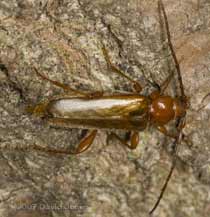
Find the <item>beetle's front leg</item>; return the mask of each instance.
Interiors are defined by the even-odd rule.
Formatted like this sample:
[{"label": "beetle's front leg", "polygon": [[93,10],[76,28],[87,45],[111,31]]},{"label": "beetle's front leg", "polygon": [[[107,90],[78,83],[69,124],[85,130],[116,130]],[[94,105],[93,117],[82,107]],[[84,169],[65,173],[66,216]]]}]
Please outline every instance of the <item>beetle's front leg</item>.
[{"label": "beetle's front leg", "polygon": [[134,80],[127,75],[121,70],[112,63],[109,56],[108,52],[104,45],[103,44],[102,51],[108,66],[112,71],[117,73],[121,76],[125,78],[130,81],[133,85],[133,87],[135,91],[135,92],[140,93],[142,89],[142,88],[141,84],[137,81]]},{"label": "beetle's front leg", "polygon": [[[164,134],[164,135],[174,139],[178,139],[177,138],[178,135],[170,133],[168,131],[165,126],[163,126],[159,125],[161,126],[156,126],[156,129],[160,132]],[[183,133],[182,134],[182,138],[185,143],[190,147],[192,146],[192,143],[188,137],[188,136]],[[181,128],[183,128],[182,126]]]},{"label": "beetle's front leg", "polygon": [[166,136],[176,139],[177,136],[175,134],[169,133],[165,126],[161,125],[158,125],[157,127],[156,125],[156,129],[160,132],[164,134]]}]

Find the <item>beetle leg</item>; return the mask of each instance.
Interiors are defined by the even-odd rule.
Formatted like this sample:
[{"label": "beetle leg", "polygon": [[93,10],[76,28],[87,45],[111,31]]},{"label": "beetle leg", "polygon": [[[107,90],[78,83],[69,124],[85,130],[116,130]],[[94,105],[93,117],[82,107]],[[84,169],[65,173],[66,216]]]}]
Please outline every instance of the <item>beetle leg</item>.
[{"label": "beetle leg", "polygon": [[112,71],[117,73],[121,76],[125,78],[130,81],[133,85],[133,87],[136,93],[137,91],[137,93],[141,92],[142,88],[140,83],[139,82],[134,80],[128,76],[121,70],[112,63],[109,56],[108,52],[104,45],[103,44],[102,51],[108,66]]},{"label": "beetle leg", "polygon": [[52,80],[47,77],[41,73],[35,68],[34,69],[38,76],[42,78],[42,79],[47,81],[58,87],[60,87],[65,91],[74,92],[76,94],[82,95],[87,97],[88,98],[94,98],[101,97],[103,95],[103,91],[96,91],[91,93],[87,93],[80,91],[77,90],[72,88],[69,86],[61,83],[57,81]]},{"label": "beetle leg", "polygon": [[157,127],[156,125],[157,130],[167,136],[175,139],[178,137],[174,134],[172,134],[167,131],[166,127],[162,125],[158,125]]},{"label": "beetle leg", "polygon": [[[46,147],[44,147],[39,145],[35,145],[28,147],[30,148],[37,151],[46,152],[52,154],[59,154],[74,155],[79,154],[85,151],[90,147],[94,140],[97,133],[97,130],[92,130],[89,134],[89,135],[82,139],[78,146],[76,147],[74,151],[70,150],[61,149],[57,149]],[[16,148],[19,149],[24,150],[28,148]]]},{"label": "beetle leg", "polygon": [[163,81],[163,82],[160,86],[160,94],[163,94],[166,89],[168,86],[172,78],[173,78],[174,72],[171,72],[168,77],[167,77],[165,81]]},{"label": "beetle leg", "polygon": [[47,81],[58,87],[62,88],[64,91],[68,91],[73,92],[77,94],[83,95],[87,96],[88,94],[81,91],[79,91],[70,87],[71,86],[66,85],[54,80],[52,80],[47,77],[41,73],[34,67],[34,69],[37,75],[42,78],[42,79]]},{"label": "beetle leg", "polygon": [[117,134],[112,132],[111,135],[112,136],[113,136],[122,144],[126,146],[130,149],[132,149],[132,150],[136,148],[139,142],[139,134],[138,132],[134,132],[131,134],[130,143],[128,143],[117,135]]},{"label": "beetle leg", "polygon": [[153,85],[157,87],[159,89],[154,91],[150,94],[150,98],[154,100],[155,99],[157,98],[164,93],[165,90],[168,86],[174,74],[173,72],[171,73],[170,73],[168,77],[167,76],[166,81],[165,79],[161,85],[160,85],[155,82]]},{"label": "beetle leg", "polygon": [[150,96],[153,100],[154,99],[158,97],[163,94],[166,89],[168,86],[170,82],[173,77],[174,73],[172,72],[171,72],[168,77],[164,80],[162,84],[160,85],[157,83],[153,81],[153,82],[150,81],[151,84],[156,88],[158,89],[154,91],[150,94]]},{"label": "beetle leg", "polygon": [[73,154],[78,154],[83,152],[87,150],[92,144],[96,136],[97,132],[97,130],[93,130],[89,133],[88,137],[87,135],[84,139],[83,138],[77,147],[74,152],[71,153]]},{"label": "beetle leg", "polygon": [[130,141],[131,145],[131,149],[135,149],[137,146],[139,142],[139,133],[137,132],[133,132],[131,135]]},{"label": "beetle leg", "polygon": [[[158,126],[156,127],[158,131],[171,138],[176,139],[177,137],[177,135],[173,134],[168,132],[166,128],[163,126]],[[184,141],[186,144],[187,145],[190,147],[193,145],[189,138],[188,137],[188,136],[183,133],[182,134],[183,143]]]}]

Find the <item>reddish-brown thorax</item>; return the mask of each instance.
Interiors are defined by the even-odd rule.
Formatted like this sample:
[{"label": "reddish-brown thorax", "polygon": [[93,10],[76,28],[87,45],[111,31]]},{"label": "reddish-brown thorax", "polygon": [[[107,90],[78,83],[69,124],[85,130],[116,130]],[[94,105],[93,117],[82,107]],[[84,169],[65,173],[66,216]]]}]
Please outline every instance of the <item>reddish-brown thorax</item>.
[{"label": "reddish-brown thorax", "polygon": [[157,92],[153,93],[150,96],[152,100],[149,110],[151,121],[154,122],[159,125],[163,125],[168,123],[170,121],[175,119],[176,118],[181,117],[185,114],[186,110],[185,106],[181,101],[180,99],[175,98],[168,96],[158,96]]}]

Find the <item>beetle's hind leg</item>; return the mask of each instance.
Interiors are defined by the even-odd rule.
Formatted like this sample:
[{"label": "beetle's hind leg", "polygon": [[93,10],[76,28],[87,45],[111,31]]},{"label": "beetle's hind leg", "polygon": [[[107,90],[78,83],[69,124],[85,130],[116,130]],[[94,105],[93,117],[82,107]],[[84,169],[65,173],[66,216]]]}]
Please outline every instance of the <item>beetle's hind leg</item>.
[{"label": "beetle's hind leg", "polygon": [[127,75],[121,70],[112,63],[109,56],[108,52],[104,45],[103,44],[102,51],[108,66],[113,72],[117,73],[121,76],[125,78],[130,81],[133,85],[133,87],[136,93],[137,91],[137,93],[141,92],[142,88],[141,84],[137,81],[135,81],[135,80],[131,78]]},{"label": "beetle's hind leg", "polygon": [[[81,153],[87,150],[92,144],[96,136],[97,132],[97,130],[92,130],[89,134],[82,139],[75,149],[75,150],[57,149],[53,148],[45,147],[38,145],[34,145],[31,147],[30,145],[29,150],[30,148],[36,151],[45,152],[51,154],[59,154],[72,155],[76,155]],[[27,148],[21,147],[22,150],[24,150]],[[20,151],[20,148],[16,148],[19,149]]]},{"label": "beetle's hind leg", "polygon": [[47,81],[58,87],[62,88],[63,90],[68,92],[72,92],[76,94],[87,96],[88,96],[88,94],[81,91],[79,91],[70,87],[70,86],[54,80],[52,80],[46,76],[41,73],[34,67],[34,70],[38,76],[42,79]]},{"label": "beetle's hind leg", "polygon": [[70,87],[70,86],[54,80],[52,80],[38,71],[35,67],[34,69],[35,71],[38,76],[42,78],[41,79],[45,80],[49,82],[58,87],[62,88],[64,91],[71,92],[75,93],[75,94],[83,96],[92,99],[90,98],[94,98],[101,97],[103,95],[103,91],[97,91],[89,93],[88,93],[74,89]]}]

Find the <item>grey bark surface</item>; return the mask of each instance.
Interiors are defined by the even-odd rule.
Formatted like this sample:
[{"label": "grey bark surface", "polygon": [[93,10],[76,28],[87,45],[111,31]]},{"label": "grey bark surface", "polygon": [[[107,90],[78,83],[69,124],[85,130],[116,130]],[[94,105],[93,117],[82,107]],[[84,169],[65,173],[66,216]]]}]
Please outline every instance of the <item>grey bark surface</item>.
[{"label": "grey bark surface", "polygon": [[[130,151],[113,139],[107,140],[107,131],[99,131],[93,144],[89,150],[78,156],[51,155],[29,149],[35,144],[48,147],[65,148],[78,143],[84,133],[79,129],[62,129],[46,125],[45,121],[26,112],[26,107],[40,102],[62,92],[62,90],[36,76],[34,67],[50,78],[67,84],[74,88],[85,91],[102,91],[109,93],[124,91],[131,91],[131,84],[108,69],[101,47],[103,43],[109,51],[112,61],[130,76],[142,83],[146,95],[151,88],[149,80],[161,83],[174,68],[173,61],[167,49],[167,44],[164,40],[164,30],[160,27],[157,5],[157,1],[147,0],[42,0],[0,0],[0,170],[0,216],[30,217],[43,216],[122,217],[145,217],[156,201],[171,166],[171,147],[172,141],[151,128],[140,133],[140,141],[136,150]],[[187,113],[187,121],[184,131],[190,144],[183,142],[179,147],[178,163],[160,205],[153,216],[170,217],[176,216],[205,217],[209,216],[210,210],[210,101],[208,96],[202,103],[202,98],[210,92],[210,0],[177,1],[163,0],[168,18],[172,40],[180,65],[186,94],[190,100],[190,107]],[[175,78],[167,91],[174,93],[177,82]],[[124,132],[118,131],[121,136],[125,136]],[[22,152],[16,149],[26,147]],[[203,109],[197,112],[201,105]]]}]

